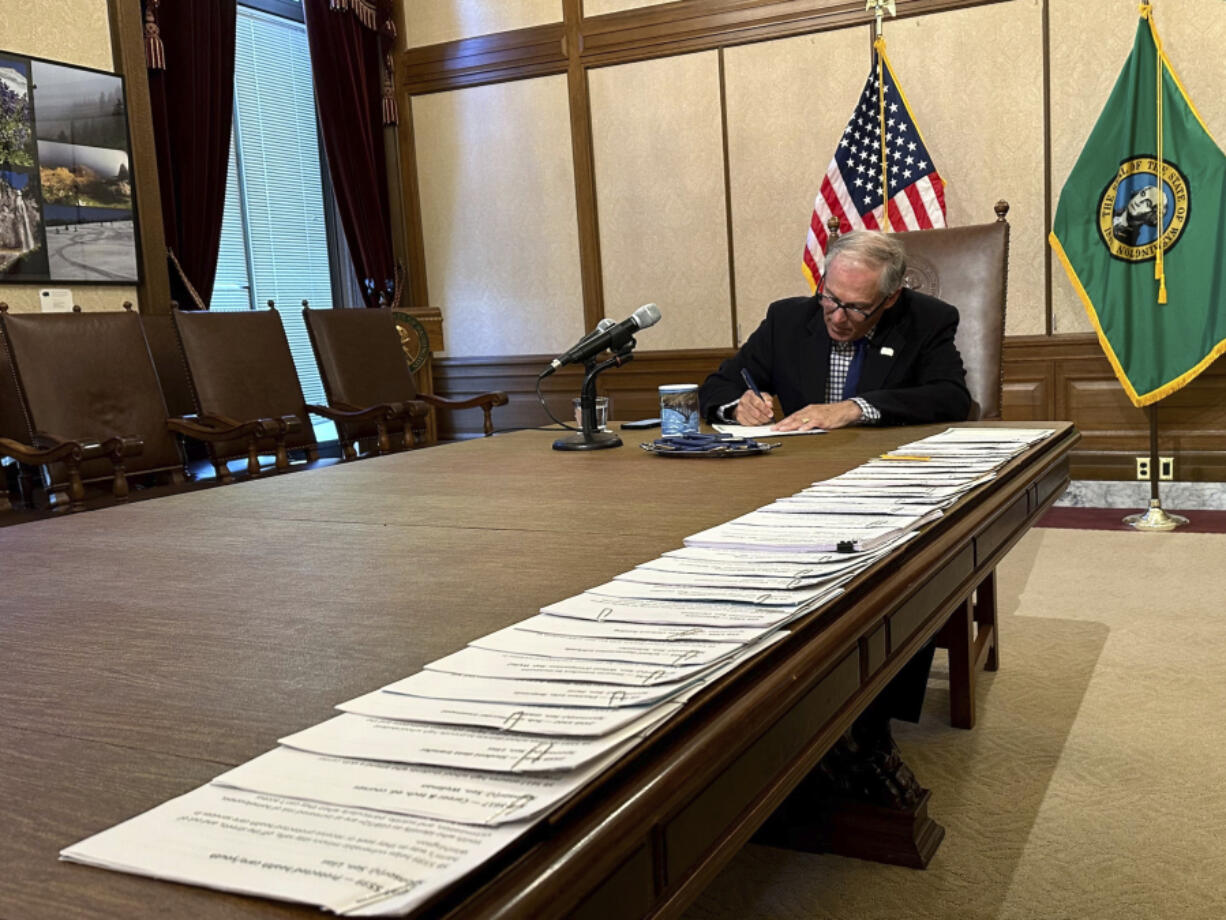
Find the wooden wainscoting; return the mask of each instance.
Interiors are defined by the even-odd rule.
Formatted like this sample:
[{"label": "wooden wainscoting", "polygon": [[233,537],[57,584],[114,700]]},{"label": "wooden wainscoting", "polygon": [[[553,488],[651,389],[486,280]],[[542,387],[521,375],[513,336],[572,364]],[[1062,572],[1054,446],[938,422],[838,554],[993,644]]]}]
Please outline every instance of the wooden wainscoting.
[{"label": "wooden wainscoting", "polygon": [[[476,358],[435,358],[434,371],[436,394],[459,398],[493,389],[507,392],[510,404],[494,409],[495,429],[547,426],[552,423],[536,397],[536,377],[553,356],[531,356]],[[624,420],[659,416],[658,386],[669,383],[701,382],[723,359],[732,353],[731,349],[696,349],[638,353],[630,364],[605,372],[600,379],[599,392],[611,398],[610,410],[613,418]],[[551,411],[561,420],[573,419],[572,399],[579,395],[582,379],[581,368],[567,366],[545,380],[541,391]],[[446,414],[451,418],[440,418],[439,433],[442,440],[480,436],[483,417],[479,409]]]},{"label": "wooden wainscoting", "polygon": [[[1149,454],[1149,422],[1145,410],[1134,407],[1125,394],[1093,334],[1006,337],[1004,352],[1004,412],[1006,419],[1067,419],[1074,422],[1084,437],[1072,455],[1071,475],[1077,479],[1135,479],[1135,458]],[[1158,404],[1159,454],[1175,458],[1175,479],[1182,481],[1226,481],[1226,361],[1217,361],[1192,383]]]},{"label": "wooden wainscoting", "polygon": [[[1066,419],[1074,422],[1084,437],[1071,456],[1071,474],[1075,479],[1135,479],[1135,457],[1149,455],[1148,420],[1145,411],[1131,406],[1092,333],[1073,335],[1006,337],[1004,352],[1004,418],[1015,421]],[[1160,455],[1175,457],[1175,479],[1182,481],[1226,481],[1226,361],[1218,361],[1191,384],[1159,405]],[[440,396],[460,397],[488,390],[506,390],[511,403],[495,410],[495,428],[530,427],[550,424],[535,395],[536,378],[551,356],[435,359],[435,387]],[[667,383],[701,382],[732,349],[644,351],[631,363],[602,375],[600,392],[612,398],[612,416],[623,420],[659,415],[657,387]],[[580,370],[569,366],[546,380],[542,389],[548,404],[559,418],[571,417],[570,399],[579,394]],[[440,438],[451,439],[480,435],[481,413],[475,410],[440,419]]]}]

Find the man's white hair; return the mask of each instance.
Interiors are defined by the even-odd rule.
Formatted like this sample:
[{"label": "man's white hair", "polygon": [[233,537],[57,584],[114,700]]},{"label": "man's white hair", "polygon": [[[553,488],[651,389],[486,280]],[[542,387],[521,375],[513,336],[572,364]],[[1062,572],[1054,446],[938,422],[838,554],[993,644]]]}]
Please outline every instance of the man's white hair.
[{"label": "man's white hair", "polygon": [[878,291],[883,295],[889,295],[900,288],[907,266],[905,249],[894,235],[871,230],[854,230],[840,236],[831,243],[826,254],[827,273],[835,258],[840,256],[875,267],[880,267],[882,271]]}]

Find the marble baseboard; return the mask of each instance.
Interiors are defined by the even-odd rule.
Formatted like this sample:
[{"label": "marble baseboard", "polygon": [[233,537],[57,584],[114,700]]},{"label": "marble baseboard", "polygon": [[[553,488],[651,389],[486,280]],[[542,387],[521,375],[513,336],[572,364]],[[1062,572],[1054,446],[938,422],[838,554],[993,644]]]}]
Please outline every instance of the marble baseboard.
[{"label": "marble baseboard", "polygon": [[[1057,506],[1074,507],[1113,508],[1143,510],[1148,506],[1151,485],[1147,482],[1075,480],[1057,502]],[[1160,497],[1163,508],[1169,510],[1226,510],[1226,483],[1165,482],[1160,484]]]}]

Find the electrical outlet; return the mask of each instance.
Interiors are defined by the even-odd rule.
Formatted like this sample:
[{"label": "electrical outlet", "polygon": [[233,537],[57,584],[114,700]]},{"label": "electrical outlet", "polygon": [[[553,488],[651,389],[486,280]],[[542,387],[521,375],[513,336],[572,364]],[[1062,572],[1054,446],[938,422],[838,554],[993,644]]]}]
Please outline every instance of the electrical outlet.
[{"label": "electrical outlet", "polygon": [[1136,479],[1142,481],[1149,481],[1151,477],[1150,466],[1150,457],[1135,457],[1136,467]]},{"label": "electrical outlet", "polygon": [[1159,457],[1159,479],[1163,481],[1174,481],[1174,457]]}]

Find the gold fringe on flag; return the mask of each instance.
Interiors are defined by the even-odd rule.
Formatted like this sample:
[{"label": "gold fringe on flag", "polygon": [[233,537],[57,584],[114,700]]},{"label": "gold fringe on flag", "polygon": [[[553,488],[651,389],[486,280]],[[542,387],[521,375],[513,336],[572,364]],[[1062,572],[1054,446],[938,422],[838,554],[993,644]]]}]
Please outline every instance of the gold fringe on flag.
[{"label": "gold fringe on flag", "polygon": [[148,0],[144,18],[144,43],[148,70],[166,70],[165,48],[160,35],[160,29],[156,15],[160,0]]}]

